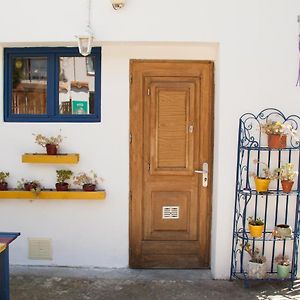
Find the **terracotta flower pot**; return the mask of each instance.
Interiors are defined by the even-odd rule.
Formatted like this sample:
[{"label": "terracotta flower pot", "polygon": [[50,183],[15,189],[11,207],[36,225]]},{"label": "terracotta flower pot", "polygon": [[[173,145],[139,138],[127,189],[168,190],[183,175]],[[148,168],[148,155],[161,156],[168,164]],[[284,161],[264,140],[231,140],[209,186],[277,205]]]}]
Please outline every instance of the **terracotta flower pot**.
[{"label": "terracotta flower pot", "polygon": [[279,135],[281,134],[274,135],[276,134],[269,134],[268,137],[268,147],[271,148],[277,149],[286,148],[286,144],[287,136],[285,134]]},{"label": "terracotta flower pot", "polygon": [[249,231],[251,236],[255,238],[257,238],[261,237],[264,229],[264,225],[254,225],[248,224]]},{"label": "terracotta flower pot", "polygon": [[94,184],[84,184],[83,186],[83,190],[86,191],[95,191],[96,185]]},{"label": "terracotta flower pot", "polygon": [[8,189],[8,186],[7,182],[0,182],[0,190],[3,191]]},{"label": "terracotta flower pot", "polygon": [[24,183],[24,189],[27,191],[31,191],[33,189],[35,190],[36,189],[38,185],[36,183],[32,182],[27,182],[29,183]]},{"label": "terracotta flower pot", "polygon": [[283,192],[288,193],[292,190],[292,187],[294,183],[294,181],[286,180],[281,180],[282,188]]},{"label": "terracotta flower pot", "polygon": [[66,182],[59,182],[61,183],[56,183],[56,190],[59,191],[68,191],[69,187],[69,184]]},{"label": "terracotta flower pot", "polygon": [[46,150],[48,155],[56,155],[57,153],[57,145],[53,144],[46,144]]},{"label": "terracotta flower pot", "polygon": [[259,192],[267,192],[268,190],[269,185],[271,180],[268,178],[255,177],[255,183],[256,191]]}]

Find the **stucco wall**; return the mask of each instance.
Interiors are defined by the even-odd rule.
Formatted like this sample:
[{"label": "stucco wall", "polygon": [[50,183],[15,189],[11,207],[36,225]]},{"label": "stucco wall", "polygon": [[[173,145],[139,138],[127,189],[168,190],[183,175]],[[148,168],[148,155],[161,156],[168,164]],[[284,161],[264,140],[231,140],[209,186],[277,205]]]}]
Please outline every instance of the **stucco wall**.
[{"label": "stucco wall", "polygon": [[[45,187],[54,184],[56,166],[36,166],[21,164],[21,153],[40,150],[34,143],[31,133],[36,132],[55,134],[61,128],[67,138],[63,145],[63,151],[79,152],[81,156],[80,164],[73,170],[94,169],[105,179],[103,185],[108,191],[107,200],[101,202],[67,201],[1,201],[0,230],[21,231],[22,235],[11,249],[12,264],[42,264],[42,262],[27,260],[27,237],[52,237],[54,249],[54,260],[49,264],[119,267],[128,265],[128,152],[129,100],[128,67],[130,58],[211,59],[216,61],[214,180],[212,242],[212,270],[216,278],[227,278],[229,273],[232,219],[233,213],[237,128],[239,115],[247,111],[257,112],[266,107],[276,107],[288,114],[300,114],[299,101],[300,89],[295,86],[298,64],[298,31],[297,16],[300,12],[300,1],[267,0],[263,1],[214,0],[164,1],[128,0],[124,9],[116,12],[112,9],[108,0],[92,1],[92,26],[95,32],[96,44],[103,46],[102,69],[102,122],[94,124],[32,124],[0,123],[1,148],[1,169],[11,171],[11,184],[21,177],[40,177]],[[0,12],[0,46],[58,45],[62,46],[75,45],[74,35],[79,34],[84,29],[86,1],[16,1],[3,2]],[[3,121],[2,106],[0,105],[0,117]],[[0,66],[3,70],[3,62],[0,58]],[[4,81],[0,72],[0,82]],[[0,96],[3,88],[0,84]]]}]

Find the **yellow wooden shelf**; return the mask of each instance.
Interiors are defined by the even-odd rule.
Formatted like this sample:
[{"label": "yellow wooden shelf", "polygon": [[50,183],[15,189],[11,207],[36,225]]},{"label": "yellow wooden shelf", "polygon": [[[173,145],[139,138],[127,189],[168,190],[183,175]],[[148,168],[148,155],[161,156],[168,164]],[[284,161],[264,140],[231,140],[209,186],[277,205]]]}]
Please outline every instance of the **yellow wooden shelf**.
[{"label": "yellow wooden shelf", "polygon": [[0,243],[0,253],[4,251],[6,248],[6,244],[4,243]]},{"label": "yellow wooden shelf", "polygon": [[65,154],[51,155],[36,153],[26,153],[22,155],[22,162],[25,163],[40,163],[61,164],[77,164],[79,160],[80,155],[75,153],[71,154]]},{"label": "yellow wooden shelf", "polygon": [[79,200],[83,199],[90,200],[104,200],[106,197],[106,192],[103,190],[88,192],[80,190],[61,191],[51,190],[44,190],[36,194],[30,191],[16,190],[9,190],[5,191],[0,191],[0,199],[25,199],[40,200],[47,199],[70,200]]}]

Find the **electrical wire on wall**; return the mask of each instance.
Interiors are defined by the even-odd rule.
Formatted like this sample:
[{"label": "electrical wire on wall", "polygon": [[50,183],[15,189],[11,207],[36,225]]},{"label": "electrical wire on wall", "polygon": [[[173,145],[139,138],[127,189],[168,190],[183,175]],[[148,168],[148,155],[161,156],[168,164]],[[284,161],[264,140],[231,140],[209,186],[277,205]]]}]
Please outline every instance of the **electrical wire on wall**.
[{"label": "electrical wire on wall", "polygon": [[297,78],[296,86],[300,86],[300,15],[298,15],[297,19],[299,26],[298,42],[299,59],[298,74],[298,80]]}]

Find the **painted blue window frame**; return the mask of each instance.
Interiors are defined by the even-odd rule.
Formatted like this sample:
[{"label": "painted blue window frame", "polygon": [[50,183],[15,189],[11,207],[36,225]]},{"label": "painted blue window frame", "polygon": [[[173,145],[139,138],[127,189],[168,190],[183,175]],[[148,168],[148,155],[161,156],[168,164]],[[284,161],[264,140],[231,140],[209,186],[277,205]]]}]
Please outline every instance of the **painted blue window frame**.
[{"label": "painted blue window frame", "polygon": [[[94,114],[84,115],[67,115],[59,114],[59,106],[58,102],[59,96],[59,57],[75,56],[82,57],[76,47],[32,47],[28,48],[4,48],[4,122],[71,122],[75,123],[84,122],[101,122],[101,47],[93,47],[91,54],[95,56],[95,79]],[[47,66],[47,114],[42,115],[20,114],[20,115],[12,113],[12,62],[14,57],[47,57],[48,61]]]}]

